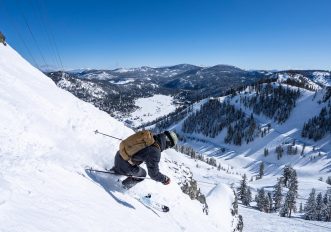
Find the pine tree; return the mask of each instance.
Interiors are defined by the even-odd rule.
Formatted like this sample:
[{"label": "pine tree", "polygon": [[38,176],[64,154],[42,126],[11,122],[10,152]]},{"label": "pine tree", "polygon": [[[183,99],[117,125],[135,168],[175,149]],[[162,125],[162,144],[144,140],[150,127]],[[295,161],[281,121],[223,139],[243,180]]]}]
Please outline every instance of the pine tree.
[{"label": "pine tree", "polygon": [[244,174],[241,181],[240,180],[240,185],[237,190],[238,199],[242,201],[245,198],[247,189],[247,178],[246,174]]},{"label": "pine tree", "polygon": [[252,203],[252,194],[250,189],[248,185],[247,188],[247,192],[246,196],[245,203],[243,203],[244,205],[249,206],[250,204],[251,201]]},{"label": "pine tree", "polygon": [[270,210],[270,204],[272,204],[272,202],[270,202],[268,195],[265,195],[265,198],[263,203],[265,204],[263,204],[264,212],[269,213],[270,213],[271,208]]},{"label": "pine tree", "polygon": [[282,156],[284,151],[282,147],[281,146],[277,146],[275,150],[275,151],[277,155],[277,159],[279,160]]},{"label": "pine tree", "polygon": [[326,178],[326,183],[330,185],[331,185],[331,176],[328,176],[327,180]]},{"label": "pine tree", "polygon": [[288,187],[288,181],[291,175],[291,173],[295,170],[289,165],[285,165],[284,169],[283,170],[283,179],[285,187]]},{"label": "pine tree", "polygon": [[286,217],[288,214],[289,208],[288,210],[289,206],[288,208],[288,203],[286,199],[287,199],[287,197],[286,195],[285,201],[281,208],[279,212],[279,216],[284,217]]},{"label": "pine tree", "polygon": [[255,199],[257,204],[257,207],[260,211],[265,212],[266,204],[265,199],[266,201],[266,198],[264,188],[260,188],[262,189],[257,189],[258,193]]},{"label": "pine tree", "polygon": [[259,171],[259,179],[263,179],[262,178],[264,174],[264,164],[263,160],[260,164]]},{"label": "pine tree", "polygon": [[284,217],[287,216],[290,218],[292,213],[296,211],[296,199],[298,195],[298,182],[296,172],[293,168],[292,170],[289,177],[288,182],[289,189],[286,195],[286,197],[282,208],[280,212],[280,215]]},{"label": "pine tree", "polygon": [[301,201],[299,209],[299,213],[303,213],[303,205]]},{"label": "pine tree", "polygon": [[328,195],[326,192],[323,197],[323,202],[326,206],[328,203]]},{"label": "pine tree", "polygon": [[327,217],[325,218],[325,222],[326,221],[330,222],[331,220],[331,196],[328,197],[328,202],[326,206]]},{"label": "pine tree", "polygon": [[322,219],[322,210],[324,207],[323,199],[322,197],[322,193],[318,193],[316,197],[316,214],[317,218],[316,219],[317,221],[321,221]]},{"label": "pine tree", "polygon": [[280,178],[276,180],[278,181],[277,182],[275,186],[274,187],[274,192],[273,190],[274,195],[273,197],[274,203],[274,207],[275,211],[279,210],[281,206],[282,202],[282,179]]},{"label": "pine tree", "polygon": [[268,199],[268,204],[269,202],[268,208],[268,212],[271,212],[273,209],[273,204],[272,197],[270,192],[269,191],[267,195]]},{"label": "pine tree", "polygon": [[280,216],[283,217],[288,216],[290,219],[292,211],[295,209],[295,196],[293,192],[292,191],[288,191],[286,195],[284,203],[280,211]]},{"label": "pine tree", "polygon": [[240,183],[240,185],[237,190],[238,199],[241,200],[242,203],[247,206],[249,205],[252,199],[251,192],[248,185],[247,184],[247,178],[246,174],[244,174],[242,179]]},{"label": "pine tree", "polygon": [[269,151],[266,147],[264,150],[264,154],[265,158],[267,155],[268,157]]},{"label": "pine tree", "polygon": [[323,197],[322,203],[321,214],[321,220],[324,221],[328,221],[330,217],[328,209],[329,198],[326,192]]},{"label": "pine tree", "polygon": [[316,202],[315,195],[315,191],[314,187],[309,195],[309,196],[305,205],[304,212],[305,210],[304,219],[309,220],[316,220],[317,216],[316,211]]}]

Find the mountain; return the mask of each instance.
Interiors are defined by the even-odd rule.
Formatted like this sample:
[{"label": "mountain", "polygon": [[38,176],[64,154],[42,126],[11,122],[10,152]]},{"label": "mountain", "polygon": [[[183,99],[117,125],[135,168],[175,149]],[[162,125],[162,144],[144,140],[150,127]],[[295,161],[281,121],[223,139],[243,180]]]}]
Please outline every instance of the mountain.
[{"label": "mountain", "polygon": [[[276,71],[254,70],[248,71],[229,65],[218,65],[210,67],[203,67],[187,64],[180,64],[178,65],[155,68],[145,66],[138,68],[106,70],[83,69],[66,72],[50,72],[46,73],[58,86],[69,91],[84,101],[92,103],[97,107],[102,110],[133,127],[137,127],[170,113],[167,106],[170,105],[173,110],[179,107],[185,107],[192,103],[205,98],[222,96],[228,91],[255,83],[267,79],[276,79],[280,82],[297,86],[313,90],[323,87],[330,86],[331,80],[330,71],[316,70],[294,70]],[[147,111],[150,113],[141,113],[146,109],[140,104],[150,104],[154,105],[154,109]],[[160,101],[158,98],[165,99]],[[161,97],[153,97],[157,95]],[[153,104],[157,102],[160,104]]]},{"label": "mountain", "polygon": [[[254,196],[260,188],[273,196],[274,186],[279,178],[283,178],[285,165],[290,165],[295,169],[298,177],[298,196],[295,207],[300,208],[300,204],[305,205],[312,188],[323,194],[329,193],[330,185],[325,181],[331,178],[331,89],[328,83],[331,73],[325,71],[321,74],[315,71],[283,71],[272,74],[269,78],[250,86],[246,86],[221,97],[204,99],[186,108],[165,116],[151,123],[142,126],[156,131],[163,130],[174,130],[179,134],[182,141],[180,150],[188,150],[188,154],[198,159],[202,156],[215,159],[217,163],[224,165],[229,173],[242,175],[244,172],[248,177],[248,184]],[[257,211],[253,201],[250,207],[238,207],[243,215],[247,231],[264,231],[277,227],[278,231],[313,231],[328,231],[329,227],[325,228],[323,223],[317,224],[313,229],[301,218],[303,213],[295,212],[295,223],[288,219],[277,218],[278,212],[265,213]],[[259,178],[262,163],[264,172],[263,178]],[[325,78],[323,82],[316,81],[317,76]],[[283,195],[283,201],[288,191],[284,186]],[[258,222],[260,228],[255,228]]]},{"label": "mountain", "polygon": [[[162,153],[160,169],[172,179],[172,183],[166,187],[148,179],[126,192],[118,184],[118,177],[105,174],[92,174],[84,169],[88,166],[100,169],[112,167],[114,156],[120,142],[95,134],[93,130],[98,129],[121,138],[125,138],[134,132],[121,123],[95,107],[91,104],[81,101],[70,93],[57,87],[54,82],[27,62],[9,46],[0,46],[0,106],[2,110],[0,116],[0,231],[133,231],[179,231],[236,231],[240,222],[237,210],[233,205],[234,197],[232,189],[223,183],[215,185],[206,192],[204,204],[194,199],[194,194],[198,191],[195,176],[189,167],[183,164],[194,162],[184,155],[171,149]],[[171,210],[166,214],[154,212],[139,202],[136,197],[150,192],[154,200],[168,204]],[[203,164],[203,172],[208,172],[208,164]],[[190,191],[190,197],[181,191]],[[208,205],[208,215],[205,214]]]},{"label": "mountain", "polygon": [[[235,88],[245,84],[250,84],[271,74],[268,73],[245,71],[235,67],[226,65],[219,65],[211,67],[202,67],[186,64],[179,64],[179,65],[155,68],[146,67],[127,69],[103,70],[95,70],[91,69],[66,72],[50,72],[46,73],[58,86],[71,92],[76,96],[83,100],[94,104],[95,106],[122,121],[135,121],[134,112],[141,108],[135,103],[140,99],[153,97],[155,94],[162,95],[171,96],[173,103],[176,107],[183,106],[200,99],[211,96],[218,96],[224,93],[231,88]],[[141,122],[145,122],[140,116]],[[162,104],[159,108],[163,108]]]},{"label": "mountain", "polygon": [[[204,141],[214,148],[215,155],[225,158],[229,161],[233,161],[233,165],[238,165],[236,160],[240,160],[240,165],[251,171],[256,171],[256,165],[262,160],[270,164],[269,173],[277,173],[282,165],[289,163],[295,167],[299,165],[302,171],[302,163],[309,167],[315,165],[313,177],[321,176],[325,179],[330,173],[328,166],[331,156],[331,129],[328,118],[331,111],[330,104],[331,89],[328,85],[324,86],[313,81],[316,77],[316,71],[309,71],[313,76],[305,77],[302,72],[278,72],[262,82],[239,89],[228,95],[216,98],[206,98],[179,112],[173,115],[169,115],[149,126],[159,130],[174,129],[190,142],[187,143],[197,148],[197,141]],[[284,160],[273,157],[264,157],[264,147],[273,150],[280,145],[285,146],[294,142],[299,150],[306,149],[306,156],[286,156]],[[306,135],[304,127],[309,121],[318,125],[311,129],[314,135],[310,138]],[[322,129],[324,134],[314,138]],[[319,162],[313,159],[320,154]],[[323,75],[329,77],[328,73]],[[312,121],[313,117],[318,119]]]}]

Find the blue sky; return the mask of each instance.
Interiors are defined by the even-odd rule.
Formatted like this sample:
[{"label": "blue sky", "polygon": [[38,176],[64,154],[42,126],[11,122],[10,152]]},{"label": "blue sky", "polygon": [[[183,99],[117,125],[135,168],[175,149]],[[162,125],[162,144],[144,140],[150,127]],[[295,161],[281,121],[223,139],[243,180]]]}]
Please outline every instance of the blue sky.
[{"label": "blue sky", "polygon": [[[0,10],[0,30],[4,32],[9,43],[31,62],[40,66],[49,65],[59,69],[61,65],[55,50],[59,52],[60,58],[65,69],[88,68],[100,68],[111,69],[119,67],[162,66],[183,63],[202,65],[230,64],[246,69],[331,69],[331,0],[221,0],[215,1],[207,0],[201,1],[189,0],[110,0],[106,1],[46,0],[2,0]],[[55,37],[56,45],[52,42]]]}]

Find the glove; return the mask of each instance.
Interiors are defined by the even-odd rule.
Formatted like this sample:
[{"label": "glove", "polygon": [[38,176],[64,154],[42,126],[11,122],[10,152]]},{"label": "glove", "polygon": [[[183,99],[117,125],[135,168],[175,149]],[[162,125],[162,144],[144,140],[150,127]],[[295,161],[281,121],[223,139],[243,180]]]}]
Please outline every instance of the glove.
[{"label": "glove", "polygon": [[165,180],[162,182],[165,186],[166,185],[170,184],[171,181],[169,177],[165,176]]}]

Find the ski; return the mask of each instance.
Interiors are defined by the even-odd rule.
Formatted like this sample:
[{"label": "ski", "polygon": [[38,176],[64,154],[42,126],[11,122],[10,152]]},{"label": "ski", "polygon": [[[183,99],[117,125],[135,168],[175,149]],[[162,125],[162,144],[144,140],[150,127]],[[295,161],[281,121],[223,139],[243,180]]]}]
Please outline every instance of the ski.
[{"label": "ski", "polygon": [[88,167],[84,169],[87,171],[91,172],[95,172],[104,173],[115,175],[120,175],[118,174],[113,170],[112,169],[106,170],[100,170],[94,169],[90,167]]},{"label": "ski", "polygon": [[[141,196],[134,194],[133,195],[129,194],[130,195],[137,200],[146,207],[153,211],[153,212],[159,216],[156,211],[167,213],[165,212],[169,212],[169,207],[165,205],[155,201],[151,199],[153,195],[149,194]],[[93,172],[100,173],[104,173],[108,174],[121,176],[121,175],[122,174],[117,174],[114,170],[110,169],[111,170],[100,170],[94,169],[90,167],[86,167],[85,170],[91,173]],[[122,176],[126,176],[130,177],[148,179],[145,177],[137,177],[126,175],[122,175]],[[123,188],[123,190],[127,190],[125,189]]]},{"label": "ski", "polygon": [[163,204],[161,204],[152,200],[151,198],[151,194],[147,194],[147,195],[140,197],[135,197],[135,198],[147,207],[160,212],[169,212],[169,207]]}]

